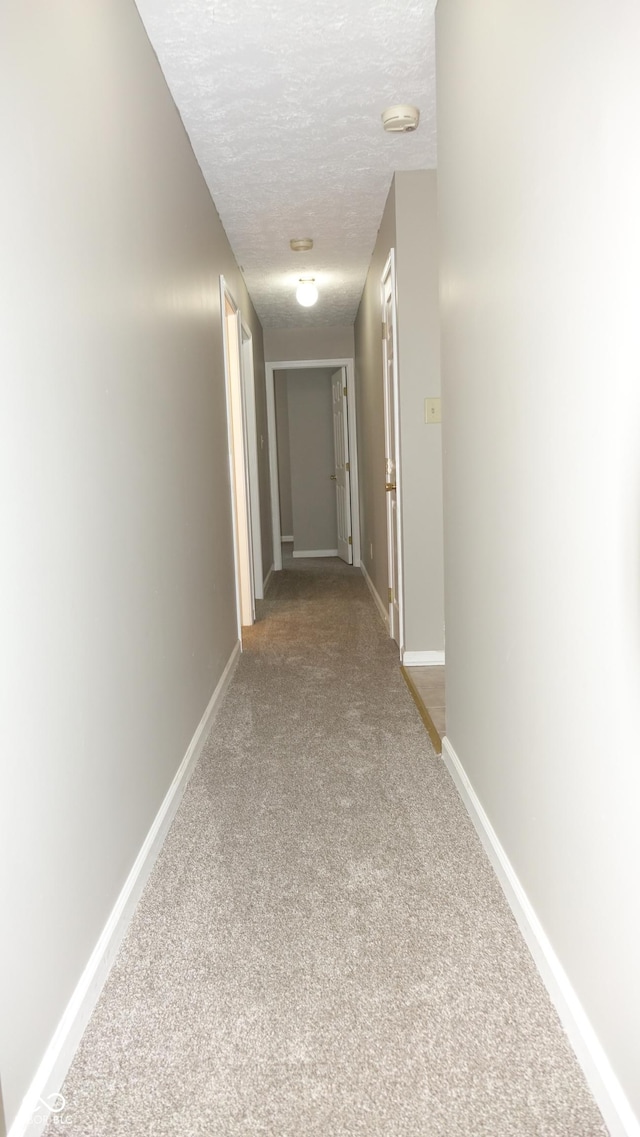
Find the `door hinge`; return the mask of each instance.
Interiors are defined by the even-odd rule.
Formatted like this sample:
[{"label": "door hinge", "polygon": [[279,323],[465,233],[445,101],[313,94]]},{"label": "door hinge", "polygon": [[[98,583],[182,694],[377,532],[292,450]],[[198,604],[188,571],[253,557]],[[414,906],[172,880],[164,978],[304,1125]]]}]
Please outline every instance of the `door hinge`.
[{"label": "door hinge", "polygon": [[387,323],[383,321],[382,326],[382,339],[386,341],[387,335]]},{"label": "door hinge", "polygon": [[347,461],[345,464],[345,468],[346,472],[350,472],[350,463]]},{"label": "door hinge", "polygon": [[345,385],[343,388],[343,393],[346,398],[347,395],[347,388]]},{"label": "door hinge", "polygon": [[348,539],[348,544],[351,545],[352,545],[352,536],[349,536]]},{"label": "door hinge", "polygon": [[393,601],[393,592],[392,588],[388,588],[388,602],[391,604]]}]

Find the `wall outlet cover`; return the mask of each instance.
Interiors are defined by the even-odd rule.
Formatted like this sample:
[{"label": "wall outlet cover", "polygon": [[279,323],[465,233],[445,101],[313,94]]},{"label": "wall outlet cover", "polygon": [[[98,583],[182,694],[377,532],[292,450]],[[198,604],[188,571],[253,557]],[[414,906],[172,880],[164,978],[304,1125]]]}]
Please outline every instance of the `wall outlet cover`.
[{"label": "wall outlet cover", "polygon": [[441,422],[441,401],[440,397],[429,397],[425,399],[425,422],[428,424],[435,424]]}]

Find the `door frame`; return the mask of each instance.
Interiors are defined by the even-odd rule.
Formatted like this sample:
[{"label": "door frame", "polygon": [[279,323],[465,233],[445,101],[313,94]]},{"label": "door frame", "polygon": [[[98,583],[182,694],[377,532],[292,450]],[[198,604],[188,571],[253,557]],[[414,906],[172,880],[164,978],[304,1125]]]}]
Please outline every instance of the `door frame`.
[{"label": "door frame", "polygon": [[[392,390],[387,392],[388,376],[386,340],[382,336],[385,452],[385,466],[390,447],[391,428],[388,407],[391,401],[394,409],[393,439],[395,454],[396,478],[396,547],[395,551],[396,577],[395,583],[398,603],[398,645],[401,660],[404,652],[404,577],[403,554],[402,473],[400,433],[399,366],[397,322],[397,290],[395,249],[391,248],[380,279],[381,320],[384,324],[385,300],[385,284],[390,280],[393,353],[394,364]],[[391,503],[385,492],[385,506],[387,521],[387,555],[389,588],[391,584],[391,562],[394,551],[392,547]],[[389,636],[393,625],[392,601],[388,602]]]},{"label": "door frame", "polygon": [[246,455],[252,541],[254,597],[258,600],[264,598],[261,518],[260,509],[259,456],[253,349],[253,341],[251,332],[241,318],[241,351],[244,421],[246,444]]},{"label": "door frame", "polygon": [[[331,374],[334,473],[330,476],[334,482],[337,523],[337,536],[338,556],[348,564],[353,564],[353,524],[351,516],[351,464],[348,431],[349,416],[347,403],[345,420],[345,404],[347,393],[345,368],[341,367]],[[341,550],[341,516],[343,508],[348,520],[348,539]],[[336,417],[338,413],[340,420],[340,430],[336,430]],[[340,485],[339,476],[340,469],[344,476],[344,483]],[[345,456],[341,466],[339,460],[341,452]],[[342,533],[347,527],[343,524]]]},{"label": "door frame", "polygon": [[[238,639],[242,645],[242,627],[251,625],[255,620],[255,587],[253,565],[251,521],[252,516],[247,457],[246,404],[243,375],[242,320],[241,311],[222,273],[220,279],[220,295],[227,420],[227,433],[230,482]],[[227,321],[227,303],[231,309],[237,326],[237,367],[232,366]],[[240,423],[233,411],[234,405],[240,408]]]},{"label": "door frame", "polygon": [[355,373],[353,358],[339,358],[304,360],[288,360],[265,363],[271,504],[273,532],[273,549],[274,571],[282,571],[281,528],[279,497],[277,436],[276,428],[274,371],[327,368],[336,369],[344,366],[346,371],[348,427],[350,474],[350,492],[353,565],[359,568],[361,561],[358,462],[356,420]]}]

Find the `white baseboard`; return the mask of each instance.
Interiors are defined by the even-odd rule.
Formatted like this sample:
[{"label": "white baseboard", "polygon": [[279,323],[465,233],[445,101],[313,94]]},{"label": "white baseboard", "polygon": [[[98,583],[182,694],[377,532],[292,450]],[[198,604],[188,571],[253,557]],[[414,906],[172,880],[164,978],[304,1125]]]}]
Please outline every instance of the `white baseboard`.
[{"label": "white baseboard", "polygon": [[446,736],[443,740],[442,756],[499,879],[506,897],[536,964],[612,1137],[640,1137],[640,1124],[576,993],[542,926],[537,914],[492,826],[455,750]]},{"label": "white baseboard", "polygon": [[380,597],[367,571],[363,562],[361,562],[360,567],[363,576],[374,601],[376,608],[382,619],[386,629],[389,633],[389,615],[388,611]]},{"label": "white baseboard", "polygon": [[445,664],[445,651],[410,651],[404,650],[402,656],[402,664],[405,666],[433,666]]},{"label": "white baseboard", "polygon": [[274,573],[274,565],[272,564],[264,580],[263,585],[263,597],[266,596],[266,593],[271,580]]},{"label": "white baseboard", "polygon": [[[213,720],[231,679],[239,657],[240,645],[236,644],[177,772],[148,833],[112,911],[74,991],[9,1131],[8,1137],[31,1137],[43,1133],[51,1113],[44,1103],[53,1101],[60,1090],[86,1027],[114,961],[118,950],[200,754]],[[57,1117],[63,1125],[64,1114],[60,1112]]]},{"label": "white baseboard", "polygon": [[337,547],[336,549],[304,550],[294,550],[292,554],[294,558],[311,558],[334,557],[338,555]]}]

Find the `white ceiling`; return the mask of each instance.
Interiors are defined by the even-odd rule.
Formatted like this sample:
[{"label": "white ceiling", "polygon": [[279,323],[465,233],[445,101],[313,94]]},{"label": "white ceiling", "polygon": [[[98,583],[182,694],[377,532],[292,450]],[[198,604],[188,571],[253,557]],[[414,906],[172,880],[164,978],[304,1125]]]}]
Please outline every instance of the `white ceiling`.
[{"label": "white ceiling", "polygon": [[[135,0],[188,134],[264,327],[349,324],[354,320],[393,171],[436,167],[434,0],[239,0]],[[419,129],[411,135],[389,135],[383,132],[380,116],[385,107],[396,102],[417,105],[422,113]],[[321,295],[315,308],[304,310],[294,300],[295,285],[300,275],[314,275]],[[294,254],[289,247],[290,237],[313,236],[313,252]]]}]

